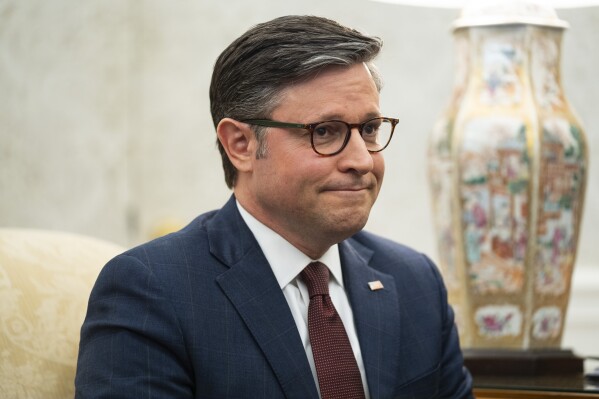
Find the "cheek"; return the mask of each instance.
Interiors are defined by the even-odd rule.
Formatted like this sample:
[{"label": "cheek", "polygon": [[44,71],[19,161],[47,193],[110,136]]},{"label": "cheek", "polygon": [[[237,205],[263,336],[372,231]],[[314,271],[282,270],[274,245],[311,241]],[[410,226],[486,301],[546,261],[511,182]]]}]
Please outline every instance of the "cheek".
[{"label": "cheek", "polygon": [[376,176],[379,187],[382,183],[385,171],[385,162],[383,157],[382,154],[375,154],[373,172],[375,176]]},{"label": "cheek", "polygon": [[269,155],[266,159],[262,160],[259,171],[257,169],[257,176],[260,176],[261,185],[263,190],[269,192],[271,196],[280,198],[292,195],[292,192],[296,192],[300,186],[306,183],[302,180],[310,179],[306,172],[306,166],[299,160],[291,156],[282,157]]},{"label": "cheek", "polygon": [[334,169],[334,165],[328,164],[329,159],[321,158],[318,154],[314,153],[312,149],[304,146],[295,150],[287,151],[285,156],[279,157],[276,162],[278,168],[278,174],[281,179],[288,179],[287,183],[296,185],[301,184],[309,185],[312,182],[317,181],[332,170]]}]

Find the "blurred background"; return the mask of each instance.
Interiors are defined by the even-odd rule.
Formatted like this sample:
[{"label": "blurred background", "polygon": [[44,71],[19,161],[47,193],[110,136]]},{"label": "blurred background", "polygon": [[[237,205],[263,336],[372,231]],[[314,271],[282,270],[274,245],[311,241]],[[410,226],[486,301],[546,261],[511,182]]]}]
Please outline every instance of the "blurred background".
[{"label": "blurred background", "polygon": [[[436,257],[426,164],[427,140],[434,124],[448,102],[453,82],[454,58],[451,24],[458,16],[459,10],[394,5],[363,0],[266,0],[262,1],[230,0],[51,0],[0,0],[0,226],[42,228],[80,233],[131,246],[188,223],[197,214],[220,207],[230,195],[224,180],[209,109],[208,91],[214,60],[230,42],[254,24],[285,14],[314,14],[331,18],[384,39],[384,47],[377,63],[386,83],[381,97],[383,114],[401,118],[392,144],[385,152],[387,166],[385,184],[366,228]],[[562,45],[562,80],[566,95],[585,126],[590,152],[590,171],[570,309],[563,346],[599,356],[599,345],[593,337],[599,327],[599,250],[596,228],[599,224],[599,116],[599,7],[557,10],[560,17],[570,23]]]}]

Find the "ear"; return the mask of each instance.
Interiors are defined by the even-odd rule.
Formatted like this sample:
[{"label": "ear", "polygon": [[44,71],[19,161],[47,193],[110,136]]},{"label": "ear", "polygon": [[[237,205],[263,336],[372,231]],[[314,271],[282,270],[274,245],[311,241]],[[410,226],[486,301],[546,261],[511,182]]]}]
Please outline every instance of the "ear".
[{"label": "ear", "polygon": [[219,123],[216,129],[218,138],[228,156],[229,159],[238,171],[243,172],[251,170],[252,166],[252,162],[255,157],[256,143],[255,136],[248,124],[229,118],[223,118]]}]

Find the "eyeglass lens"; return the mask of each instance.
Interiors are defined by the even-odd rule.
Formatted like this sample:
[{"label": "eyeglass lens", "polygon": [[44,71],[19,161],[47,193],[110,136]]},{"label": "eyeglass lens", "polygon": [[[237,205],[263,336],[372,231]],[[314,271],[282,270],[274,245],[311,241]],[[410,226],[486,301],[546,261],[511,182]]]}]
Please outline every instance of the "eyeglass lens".
[{"label": "eyeglass lens", "polygon": [[[345,144],[350,128],[348,124],[340,121],[328,121],[319,124],[314,127],[312,136],[313,146],[317,152],[324,155],[338,152]],[[387,145],[391,137],[393,126],[389,120],[381,119],[374,119],[362,124],[361,135],[369,151],[379,151]]]}]

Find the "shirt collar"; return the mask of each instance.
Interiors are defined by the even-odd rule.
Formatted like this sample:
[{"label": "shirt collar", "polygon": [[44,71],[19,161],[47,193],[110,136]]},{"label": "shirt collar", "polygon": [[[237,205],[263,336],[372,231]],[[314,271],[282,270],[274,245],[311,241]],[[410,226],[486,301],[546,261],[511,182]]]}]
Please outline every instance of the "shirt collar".
[{"label": "shirt collar", "polygon": [[237,200],[236,202],[238,209],[243,219],[255,237],[272,269],[275,276],[279,284],[282,289],[294,280],[308,264],[315,261],[319,261],[326,265],[329,269],[331,274],[340,286],[344,287],[338,245],[336,244],[330,247],[320,259],[313,260],[299,250],[274,231],[259,221],[243,208]]}]

